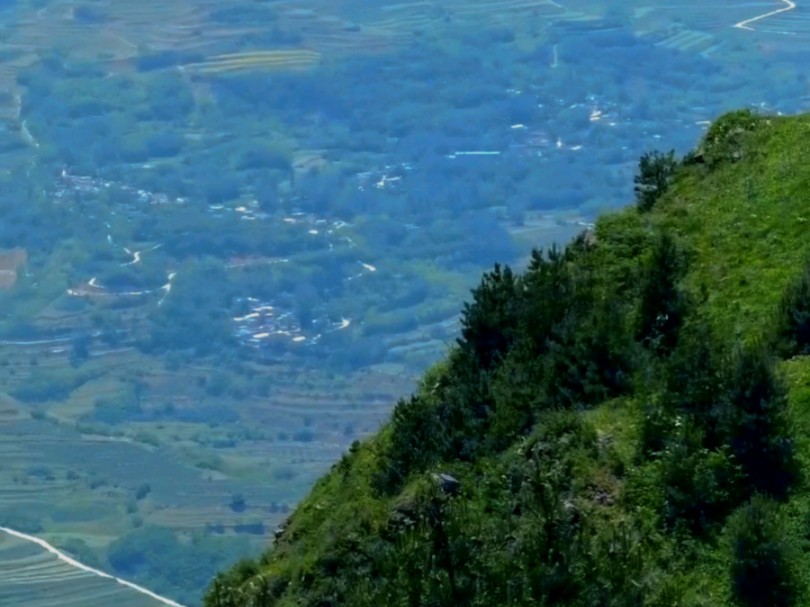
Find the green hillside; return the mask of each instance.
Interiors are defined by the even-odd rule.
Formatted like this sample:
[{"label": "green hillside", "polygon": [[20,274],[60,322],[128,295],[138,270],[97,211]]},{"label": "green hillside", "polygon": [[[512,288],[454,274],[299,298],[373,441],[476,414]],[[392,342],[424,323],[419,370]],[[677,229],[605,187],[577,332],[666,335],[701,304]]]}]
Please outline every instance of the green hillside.
[{"label": "green hillside", "polygon": [[717,120],[695,151],[682,160],[664,154],[645,155],[640,164],[636,207],[606,216],[562,251],[535,252],[522,275],[498,266],[484,276],[462,311],[462,335],[444,361],[426,374],[415,396],[398,403],[390,423],[374,439],[355,444],[278,531],[276,545],[255,562],[245,562],[214,580],[206,596],[207,607],[286,605],[605,605],[789,605],[806,603],[810,564],[810,488],[805,470],[810,453],[810,255],[810,116],[780,118],[737,112]]}]

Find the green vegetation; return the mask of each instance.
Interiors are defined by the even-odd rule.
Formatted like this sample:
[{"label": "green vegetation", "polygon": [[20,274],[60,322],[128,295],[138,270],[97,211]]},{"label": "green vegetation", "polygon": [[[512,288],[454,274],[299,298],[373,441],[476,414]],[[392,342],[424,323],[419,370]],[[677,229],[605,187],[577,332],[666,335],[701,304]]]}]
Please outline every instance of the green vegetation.
[{"label": "green vegetation", "polygon": [[[267,547],[277,524],[354,441],[374,435],[400,398],[459,335],[458,302],[495,260],[513,265],[488,273],[463,316],[462,342],[426,384],[436,394],[403,400],[393,425],[404,431],[384,433],[367,478],[380,507],[420,496],[415,480],[458,456],[467,467],[512,449],[518,434],[532,436],[552,411],[614,412],[635,434],[621,441],[622,465],[631,470],[636,446],[670,478],[671,521],[687,510],[690,527],[715,534],[716,519],[740,498],[740,485],[761,473],[736,466],[750,447],[718,444],[744,434],[744,421],[690,409],[685,396],[664,398],[677,362],[700,342],[685,335],[717,336],[706,366],[727,384],[743,361],[771,381],[753,351],[726,342],[775,305],[791,311],[760,349],[785,358],[802,353],[805,305],[797,274],[758,279],[757,265],[784,245],[752,228],[749,249],[733,252],[740,227],[716,204],[698,218],[724,226],[702,240],[687,241],[667,207],[693,175],[756,159],[759,116],[744,111],[715,124],[701,146],[681,163],[674,154],[649,154],[636,184],[649,212],[609,217],[573,247],[529,256],[529,249],[570,240],[600,211],[630,202],[637,158],[663,140],[681,154],[719,113],[734,106],[792,113],[803,104],[807,23],[800,10],[776,17],[767,26],[797,35],[775,36],[730,28],[754,9],[731,0],[686,7],[610,0],[443,0],[437,3],[354,0],[192,0],[0,0],[0,387],[0,522],[38,535],[87,561],[189,605],[198,605],[206,580],[243,556]],[[770,434],[752,444],[778,463],[793,452],[777,440],[785,421],[768,417],[783,406],[781,374],[804,378],[802,366],[790,363],[768,385],[769,407],[748,403],[751,419],[773,421]],[[774,191],[750,178],[735,200],[793,200],[803,189]],[[574,434],[587,455],[591,420],[559,419],[560,432]],[[674,444],[659,430],[680,416],[694,422]],[[693,477],[699,480],[707,514],[689,508]],[[25,586],[0,601],[40,607]],[[775,172],[780,183],[792,183],[793,158]],[[738,301],[733,290],[714,290],[727,279],[746,292]],[[651,423],[636,426],[636,411],[649,412]],[[439,551],[449,526],[431,536]],[[758,211],[763,226],[782,217]],[[458,568],[459,597],[466,573]]]},{"label": "green vegetation", "polygon": [[[697,149],[680,162],[653,153],[647,161],[666,163],[667,181],[652,203],[607,216],[563,250],[536,251],[523,274],[499,265],[485,274],[463,310],[461,336],[444,361],[426,373],[413,397],[399,402],[390,421],[377,436],[354,445],[279,529],[275,546],[255,561],[245,561],[216,578],[205,597],[207,607],[314,605],[690,605],[740,606],[804,604],[808,598],[807,517],[810,489],[804,470],[810,459],[810,359],[805,355],[809,245],[803,227],[807,201],[810,116],[785,118],[739,113],[720,118]],[[650,166],[642,160],[639,184]]]},{"label": "green vegetation", "polygon": [[642,211],[649,211],[658,199],[665,194],[677,165],[674,149],[665,155],[657,151],[643,154],[639,162],[639,173],[635,178],[635,190],[638,208]]}]

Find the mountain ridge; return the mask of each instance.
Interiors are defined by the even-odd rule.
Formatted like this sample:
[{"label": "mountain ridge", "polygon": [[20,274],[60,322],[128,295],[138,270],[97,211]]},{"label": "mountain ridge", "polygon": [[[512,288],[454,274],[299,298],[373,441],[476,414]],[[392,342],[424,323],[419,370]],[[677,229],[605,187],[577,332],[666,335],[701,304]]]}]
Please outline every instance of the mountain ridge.
[{"label": "mountain ridge", "polygon": [[712,125],[695,151],[680,160],[658,153],[642,157],[637,184],[638,206],[605,216],[564,250],[535,251],[523,274],[498,265],[484,276],[462,311],[462,335],[445,360],[426,373],[415,395],[398,403],[390,422],[375,438],[354,445],[277,532],[276,545],[256,561],[246,561],[218,577],[207,592],[206,607],[289,605],[497,605],[794,605],[806,596],[809,494],[803,473],[810,451],[810,345],[810,274],[805,268],[810,252],[805,236],[809,196],[810,116],[774,117],[743,111],[725,115]]}]

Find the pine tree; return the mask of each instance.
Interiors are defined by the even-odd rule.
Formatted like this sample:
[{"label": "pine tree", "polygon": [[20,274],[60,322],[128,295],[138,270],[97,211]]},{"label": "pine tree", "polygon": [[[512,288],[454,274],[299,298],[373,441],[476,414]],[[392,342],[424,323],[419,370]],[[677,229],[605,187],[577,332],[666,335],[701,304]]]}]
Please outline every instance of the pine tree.
[{"label": "pine tree", "polygon": [[472,291],[473,302],[463,304],[461,337],[458,342],[463,352],[471,356],[482,370],[488,370],[501,360],[514,340],[517,326],[518,312],[517,282],[509,266],[502,267],[497,263],[492,271],[485,273],[479,286]]},{"label": "pine tree", "polygon": [[720,421],[727,441],[736,460],[739,464],[751,490],[760,492],[779,498],[785,497],[798,476],[798,466],[795,456],[795,449],[787,419],[787,389],[776,376],[773,364],[768,355],[757,347],[749,347],[738,352],[732,362],[727,399]]},{"label": "pine tree", "polygon": [[444,450],[441,445],[444,429],[434,406],[426,399],[415,396],[407,400],[400,400],[394,409],[392,423],[390,444],[380,458],[380,468],[374,478],[375,489],[384,494],[393,493],[402,485],[410,474],[425,467],[429,463],[437,459]]},{"label": "pine tree", "polygon": [[702,432],[702,447],[713,449],[719,448],[724,443],[718,424],[725,399],[727,380],[726,358],[723,345],[715,336],[709,326],[702,321],[698,320],[684,328],[677,347],[668,361],[666,372],[666,408],[680,415],[688,415],[693,425]]},{"label": "pine tree", "polygon": [[729,525],[732,558],[731,563],[731,586],[734,602],[741,607],[791,607],[797,603],[798,587],[796,576],[791,567],[789,549],[778,510],[775,504],[760,496],[756,496],[736,513]]},{"label": "pine tree", "polygon": [[679,331],[685,314],[686,302],[677,285],[683,271],[682,256],[671,236],[665,232],[661,234],[648,261],[642,286],[637,333],[637,338],[651,350],[661,355],[669,354],[677,343]]},{"label": "pine tree", "polygon": [[532,342],[536,355],[542,355],[545,351],[552,328],[564,318],[575,305],[576,295],[579,291],[584,291],[581,285],[577,286],[569,267],[572,253],[553,247],[545,254],[539,250],[533,250],[528,268],[521,282],[523,300],[522,319],[522,331]]},{"label": "pine tree", "polygon": [[788,288],[783,298],[777,324],[775,339],[777,348],[782,356],[786,358],[798,355],[810,355],[810,267],[806,267],[799,279]]},{"label": "pine tree", "polygon": [[674,151],[663,153],[656,151],[646,153],[640,158],[638,175],[634,178],[637,207],[643,212],[649,211],[668,188],[678,164]]}]

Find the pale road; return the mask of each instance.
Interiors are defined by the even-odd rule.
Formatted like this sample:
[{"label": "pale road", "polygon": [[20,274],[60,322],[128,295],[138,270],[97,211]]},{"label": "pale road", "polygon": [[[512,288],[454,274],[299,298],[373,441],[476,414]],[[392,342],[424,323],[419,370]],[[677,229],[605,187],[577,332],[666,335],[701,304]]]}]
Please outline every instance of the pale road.
[{"label": "pale road", "polygon": [[751,31],[755,31],[755,29],[749,26],[751,24],[764,19],[783,13],[791,11],[797,8],[797,3],[791,0],[779,0],[786,5],[784,7],[753,18],[742,21],[732,26],[739,29],[745,29]]},{"label": "pale road", "polygon": [[111,575],[83,564],[60,551],[42,539],[4,527],[0,526],[0,531],[19,539],[33,543],[41,547],[48,552],[53,554],[60,560],[75,568],[103,578],[110,579],[141,594],[149,597],[162,604],[172,607],[186,607],[179,603],[155,593],[133,583]]}]

